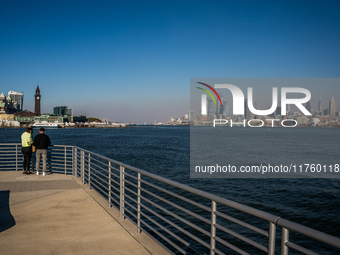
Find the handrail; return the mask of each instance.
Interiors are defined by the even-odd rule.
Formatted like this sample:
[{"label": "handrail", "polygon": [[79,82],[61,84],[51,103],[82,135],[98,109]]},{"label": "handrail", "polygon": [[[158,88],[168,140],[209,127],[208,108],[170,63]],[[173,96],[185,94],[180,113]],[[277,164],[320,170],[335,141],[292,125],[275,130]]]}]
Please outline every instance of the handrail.
[{"label": "handrail", "polygon": [[[93,188],[107,200],[109,207],[114,206],[120,211],[120,218],[123,220],[127,218],[137,226],[137,233],[145,232],[159,243],[159,238],[164,241],[160,243],[169,251],[185,253],[192,252],[203,253],[208,247],[211,254],[225,254],[226,249],[231,249],[242,254],[249,254],[244,250],[248,247],[253,247],[272,255],[277,251],[275,243],[276,235],[276,227],[282,227],[281,248],[281,255],[287,255],[290,248],[307,254],[317,254],[312,251],[303,247],[298,243],[289,240],[289,235],[291,231],[321,242],[335,248],[340,249],[340,239],[327,234],[281,218],[275,215],[259,210],[165,178],[146,171],[75,146],[67,145],[54,145],[49,151],[49,170],[53,172],[69,174],[80,177],[83,184],[88,184],[89,188]],[[22,158],[20,143],[0,143],[0,166],[0,170],[18,170],[18,163]],[[264,230],[247,222],[218,209],[219,204],[268,222],[268,230]],[[267,245],[251,238],[255,233],[267,239]],[[230,235],[238,240],[244,242],[243,246],[238,246],[232,241],[224,239]],[[242,235],[236,231],[241,227],[250,231],[251,235]],[[194,195],[205,200],[199,202],[185,196],[184,194]],[[177,194],[178,189],[185,192],[182,194]],[[236,228],[230,227],[230,223],[235,224]],[[145,180],[146,176],[154,181]],[[163,183],[162,187],[157,184],[159,182]],[[32,160],[32,167],[35,168]],[[1,149],[6,147],[6,151]],[[119,170],[120,174],[116,174]]]}]

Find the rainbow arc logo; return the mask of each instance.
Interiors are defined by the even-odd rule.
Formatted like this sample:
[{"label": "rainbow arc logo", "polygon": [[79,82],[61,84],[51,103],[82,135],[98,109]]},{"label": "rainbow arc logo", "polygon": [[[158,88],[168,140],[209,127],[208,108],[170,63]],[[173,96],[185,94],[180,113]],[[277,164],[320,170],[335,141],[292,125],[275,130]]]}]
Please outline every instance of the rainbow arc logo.
[{"label": "rainbow arc logo", "polygon": [[[207,84],[200,82],[196,82],[198,83],[205,86],[211,90],[217,97],[222,107],[222,105],[223,105],[220,97],[214,88]],[[197,87],[197,88],[202,90],[206,92],[206,93],[210,95],[210,96],[213,100],[215,104],[216,107],[217,105],[216,101],[215,99],[211,92],[209,90],[199,87]]]}]

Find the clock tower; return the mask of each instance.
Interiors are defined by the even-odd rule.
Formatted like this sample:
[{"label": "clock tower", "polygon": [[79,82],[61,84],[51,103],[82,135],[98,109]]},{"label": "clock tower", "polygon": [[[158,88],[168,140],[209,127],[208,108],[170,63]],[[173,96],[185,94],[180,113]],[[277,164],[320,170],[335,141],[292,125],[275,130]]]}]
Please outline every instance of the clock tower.
[{"label": "clock tower", "polygon": [[41,111],[40,104],[41,98],[39,86],[37,86],[35,96],[35,113],[38,117],[39,116],[41,115]]}]

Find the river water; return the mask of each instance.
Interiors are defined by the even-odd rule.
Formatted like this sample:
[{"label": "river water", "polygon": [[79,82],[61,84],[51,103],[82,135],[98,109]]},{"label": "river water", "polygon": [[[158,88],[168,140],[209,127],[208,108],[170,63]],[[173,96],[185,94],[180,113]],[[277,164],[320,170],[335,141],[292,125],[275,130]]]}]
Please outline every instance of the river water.
[{"label": "river water", "polygon": [[[141,127],[139,128],[77,128],[55,129],[46,130],[53,144],[64,145],[74,145],[170,179],[255,208],[277,215],[281,217],[335,236],[340,237],[340,179],[319,179],[315,178],[293,179],[230,179],[226,178],[212,179],[205,178],[195,179],[190,179],[190,127]],[[331,156],[333,161],[338,159],[340,164],[339,153],[340,129],[297,128],[296,136],[290,132],[290,141],[296,145],[299,141],[303,142],[303,147],[295,152],[295,156],[304,157],[306,162],[314,162],[315,154],[310,152],[326,139],[332,141],[334,146],[330,149],[329,153],[323,149],[324,158]],[[0,143],[20,143],[20,136],[24,129],[0,129]],[[254,145],[261,143],[260,139],[249,130],[246,135],[243,128],[234,128],[235,136],[242,133],[238,142],[240,147],[247,147],[243,142],[251,140]],[[282,132],[289,132],[282,128],[272,128],[271,138],[280,144]],[[290,152],[286,155],[281,153],[280,158],[291,157],[291,150],[283,148],[281,152]],[[234,156],[245,157],[240,149]],[[255,152],[254,148],[250,148],[247,153]],[[283,143],[283,146],[291,146],[291,143]],[[37,134],[39,130],[35,129],[33,135]],[[261,153],[266,149],[261,148]]]}]

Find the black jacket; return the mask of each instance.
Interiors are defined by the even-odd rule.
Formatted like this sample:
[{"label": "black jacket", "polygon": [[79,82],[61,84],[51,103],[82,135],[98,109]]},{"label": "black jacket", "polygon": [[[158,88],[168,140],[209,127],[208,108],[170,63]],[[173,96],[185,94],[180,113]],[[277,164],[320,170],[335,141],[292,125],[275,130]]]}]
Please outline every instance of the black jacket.
[{"label": "black jacket", "polygon": [[48,149],[48,146],[51,145],[51,142],[49,138],[46,134],[38,134],[38,135],[34,137],[33,144],[36,148],[37,149]]}]

